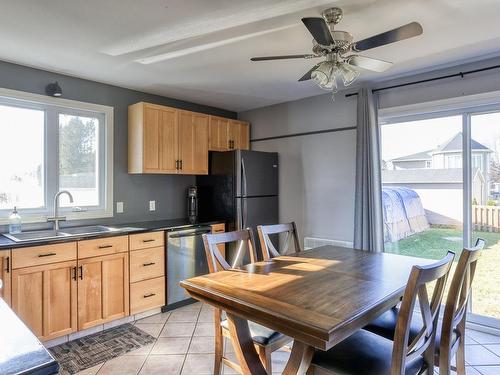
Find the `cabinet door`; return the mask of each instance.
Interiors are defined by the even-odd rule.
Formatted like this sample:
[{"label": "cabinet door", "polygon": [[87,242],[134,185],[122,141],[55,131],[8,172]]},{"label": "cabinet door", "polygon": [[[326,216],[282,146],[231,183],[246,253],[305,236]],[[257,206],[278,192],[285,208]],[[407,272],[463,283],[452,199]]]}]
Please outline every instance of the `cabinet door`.
[{"label": "cabinet door", "polygon": [[143,140],[143,168],[144,172],[148,172],[159,173],[161,170],[160,156],[161,150],[161,138],[160,133],[162,117],[162,111],[159,109],[145,105],[144,109]]},{"label": "cabinet door", "polygon": [[179,154],[181,162],[181,166],[180,173],[185,174],[208,174],[208,116],[185,111],[181,111],[179,117]]},{"label": "cabinet door", "polygon": [[29,267],[13,270],[12,275],[12,308],[30,329],[42,340],[48,340],[74,332],[77,328],[77,294],[76,271],[76,261],[69,261],[39,266]]},{"label": "cabinet door", "polygon": [[116,319],[124,317],[129,315],[129,286],[128,253],[119,253],[116,254],[80,260],[78,266],[79,273],[78,278],[78,326],[80,330],[84,329]]},{"label": "cabinet door", "polygon": [[225,151],[229,150],[228,135],[228,130],[229,120],[220,117],[210,116],[209,123],[209,151]]},{"label": "cabinet door", "polygon": [[229,150],[238,149],[238,142],[240,137],[239,132],[240,134],[240,129],[239,124],[238,122],[234,120],[230,120],[228,126],[228,132],[227,130],[228,138],[228,146]]},{"label": "cabinet door", "polygon": [[249,125],[248,123],[240,122],[239,127],[239,138],[237,143],[237,148],[241,150],[249,150],[250,148],[250,144]]},{"label": "cabinet door", "polygon": [[177,173],[176,162],[178,159],[178,134],[177,115],[177,111],[173,109],[166,109],[161,111],[160,128],[161,145],[160,149],[161,165],[161,171],[167,173]]},{"label": "cabinet door", "polygon": [[3,286],[0,290],[0,298],[3,298],[8,305],[11,306],[11,263],[12,265],[11,258],[11,254],[10,250],[2,250],[0,253],[0,280],[2,280]]}]

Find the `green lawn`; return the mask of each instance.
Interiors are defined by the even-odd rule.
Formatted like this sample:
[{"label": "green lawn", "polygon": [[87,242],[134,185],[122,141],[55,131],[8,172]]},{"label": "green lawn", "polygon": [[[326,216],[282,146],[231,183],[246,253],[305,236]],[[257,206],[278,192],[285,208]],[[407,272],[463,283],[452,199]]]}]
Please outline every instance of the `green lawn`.
[{"label": "green lawn", "polygon": [[[483,237],[486,241],[486,248],[479,261],[476,272],[473,288],[473,292],[472,309],[474,313],[495,317],[500,319],[500,233],[480,232],[474,232],[473,241],[477,237]],[[432,259],[438,259],[442,257],[450,250],[456,253],[457,260],[462,249],[461,232],[453,229],[431,228],[429,230],[416,234],[394,243],[385,243],[385,250],[386,252]]]}]

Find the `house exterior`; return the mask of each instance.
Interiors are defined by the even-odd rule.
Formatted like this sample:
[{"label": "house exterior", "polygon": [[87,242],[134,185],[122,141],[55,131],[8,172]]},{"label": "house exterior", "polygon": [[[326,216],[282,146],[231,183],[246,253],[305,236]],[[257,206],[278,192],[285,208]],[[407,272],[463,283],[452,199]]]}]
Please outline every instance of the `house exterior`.
[{"label": "house exterior", "polygon": [[[402,186],[412,189],[419,195],[428,220],[431,225],[461,226],[463,222],[463,199],[462,134],[460,131],[443,144],[432,150],[427,150],[390,160],[387,164],[387,169],[382,171],[382,181],[384,186]],[[471,152],[473,172],[472,177],[472,199],[479,205],[486,204],[491,192],[489,177],[490,171],[490,164],[493,151],[475,140],[471,140]]]}]

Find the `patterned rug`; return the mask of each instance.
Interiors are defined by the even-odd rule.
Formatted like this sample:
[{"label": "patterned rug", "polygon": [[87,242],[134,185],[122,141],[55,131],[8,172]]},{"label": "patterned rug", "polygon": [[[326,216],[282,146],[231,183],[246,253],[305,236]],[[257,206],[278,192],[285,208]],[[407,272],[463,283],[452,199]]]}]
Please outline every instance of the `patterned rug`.
[{"label": "patterned rug", "polygon": [[139,329],[131,324],[126,324],[78,339],[50,348],[49,350],[60,365],[60,370],[59,374],[67,375],[71,375],[116,357],[154,342],[155,340],[152,336]]}]

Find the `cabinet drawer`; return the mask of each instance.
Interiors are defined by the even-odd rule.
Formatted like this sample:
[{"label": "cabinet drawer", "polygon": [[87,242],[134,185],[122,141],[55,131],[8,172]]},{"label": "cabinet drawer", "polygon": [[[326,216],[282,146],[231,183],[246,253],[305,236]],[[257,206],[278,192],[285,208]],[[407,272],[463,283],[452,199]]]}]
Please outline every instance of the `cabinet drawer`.
[{"label": "cabinet drawer", "polygon": [[133,282],[164,276],[165,264],[164,257],[165,251],[164,247],[155,247],[157,248],[144,249],[137,251],[130,252],[130,281]]},{"label": "cabinet drawer", "polygon": [[151,309],[163,306],[165,305],[165,276],[153,279],[138,282],[130,284],[130,313],[134,314]]},{"label": "cabinet drawer", "polygon": [[219,224],[214,224],[210,225],[211,227],[212,233],[221,233],[225,232],[225,224],[223,223],[217,223]]},{"label": "cabinet drawer", "polygon": [[130,244],[130,250],[138,250],[142,249],[149,248],[164,246],[164,231],[159,231],[157,232],[150,232],[138,234],[134,234],[129,236]]},{"label": "cabinet drawer", "polygon": [[67,261],[76,260],[77,254],[76,248],[77,250],[76,242],[67,242],[69,243],[64,243],[48,245],[29,247],[12,250],[12,268],[15,269],[27,267]]},{"label": "cabinet drawer", "polygon": [[128,236],[120,236],[114,237],[101,238],[90,240],[78,241],[78,258],[81,259],[98,256],[107,255],[124,252],[128,252]]}]

